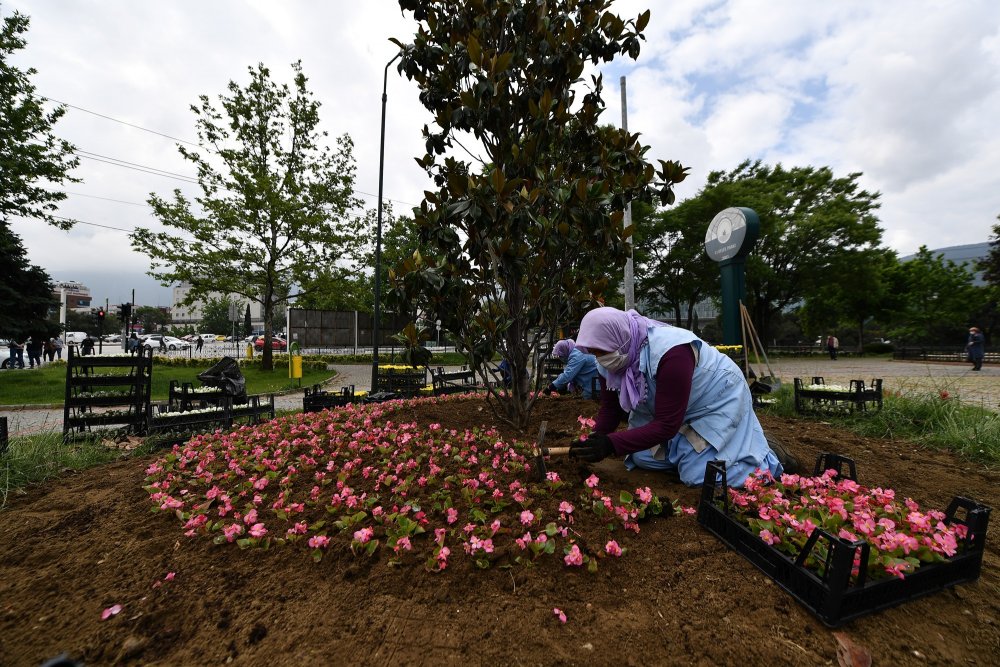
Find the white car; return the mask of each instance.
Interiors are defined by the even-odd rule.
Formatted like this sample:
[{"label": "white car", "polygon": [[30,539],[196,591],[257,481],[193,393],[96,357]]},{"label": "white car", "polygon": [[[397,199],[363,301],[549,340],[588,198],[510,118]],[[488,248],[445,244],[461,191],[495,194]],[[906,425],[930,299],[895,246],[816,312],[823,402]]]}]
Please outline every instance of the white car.
[{"label": "white car", "polygon": [[171,336],[158,334],[146,337],[142,344],[145,349],[159,350],[161,338],[169,351],[178,350],[186,350],[190,348],[190,344],[180,339]]}]

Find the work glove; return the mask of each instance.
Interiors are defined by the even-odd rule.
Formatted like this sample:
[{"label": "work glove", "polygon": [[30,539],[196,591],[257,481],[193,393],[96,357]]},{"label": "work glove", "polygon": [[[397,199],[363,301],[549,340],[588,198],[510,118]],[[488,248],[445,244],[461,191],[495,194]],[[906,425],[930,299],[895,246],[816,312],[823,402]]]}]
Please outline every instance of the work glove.
[{"label": "work glove", "polygon": [[576,458],[589,463],[595,463],[615,454],[615,451],[610,439],[607,435],[597,433],[593,433],[584,441],[577,441],[570,445],[569,456]]},{"label": "work glove", "polygon": [[544,392],[549,395],[557,394],[559,393],[557,388],[555,387],[554,383],[550,383],[546,388]]}]

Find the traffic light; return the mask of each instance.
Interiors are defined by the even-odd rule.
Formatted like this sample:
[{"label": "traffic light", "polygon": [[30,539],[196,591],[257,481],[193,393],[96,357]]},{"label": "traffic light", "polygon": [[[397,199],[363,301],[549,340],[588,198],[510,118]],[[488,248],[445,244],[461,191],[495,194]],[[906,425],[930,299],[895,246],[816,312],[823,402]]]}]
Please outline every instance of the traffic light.
[{"label": "traffic light", "polygon": [[124,303],[119,306],[120,310],[120,317],[123,322],[127,322],[131,315],[132,307],[132,303]]},{"label": "traffic light", "polygon": [[97,311],[96,315],[98,323],[103,323],[105,316],[105,311],[103,308],[99,308]]}]

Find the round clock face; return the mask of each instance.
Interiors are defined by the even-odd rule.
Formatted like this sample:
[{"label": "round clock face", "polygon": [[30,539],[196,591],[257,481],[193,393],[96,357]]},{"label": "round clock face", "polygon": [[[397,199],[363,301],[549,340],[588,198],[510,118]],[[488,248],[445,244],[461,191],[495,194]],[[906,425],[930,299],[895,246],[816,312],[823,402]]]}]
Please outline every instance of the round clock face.
[{"label": "round clock face", "polygon": [[705,249],[710,258],[719,262],[747,254],[751,246],[756,239],[752,234],[748,238],[747,231],[748,223],[746,215],[742,209],[737,207],[732,207],[724,210],[715,216],[708,228],[705,239]]}]

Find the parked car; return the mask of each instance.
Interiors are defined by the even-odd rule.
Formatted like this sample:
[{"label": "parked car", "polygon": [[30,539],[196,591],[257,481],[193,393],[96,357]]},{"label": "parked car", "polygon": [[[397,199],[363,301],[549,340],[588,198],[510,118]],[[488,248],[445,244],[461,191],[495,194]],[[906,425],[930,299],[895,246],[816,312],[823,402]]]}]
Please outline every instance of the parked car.
[{"label": "parked car", "polygon": [[10,366],[10,358],[9,360],[10,353],[9,349],[5,344],[0,350],[0,368],[4,369],[8,369]]},{"label": "parked car", "polygon": [[145,338],[142,344],[145,349],[159,349],[161,339],[163,340],[168,350],[186,350],[190,348],[190,344],[180,339],[170,336],[165,336],[157,334],[148,336]]},{"label": "parked car", "polygon": [[121,334],[107,334],[101,337],[103,341],[109,343],[121,343]]},{"label": "parked car", "polygon": [[66,332],[64,337],[64,341],[67,345],[74,344],[80,344],[89,335],[85,332]]},{"label": "parked car", "polygon": [[[272,349],[283,350],[287,349],[287,344],[285,340],[277,337],[273,337],[271,343]],[[253,342],[255,349],[259,350],[263,350],[265,340],[265,336],[256,336]]]}]

